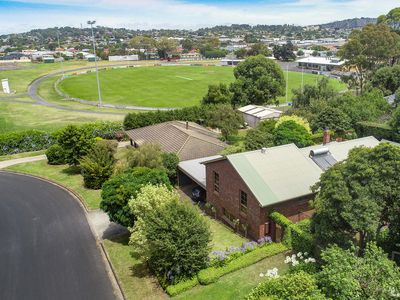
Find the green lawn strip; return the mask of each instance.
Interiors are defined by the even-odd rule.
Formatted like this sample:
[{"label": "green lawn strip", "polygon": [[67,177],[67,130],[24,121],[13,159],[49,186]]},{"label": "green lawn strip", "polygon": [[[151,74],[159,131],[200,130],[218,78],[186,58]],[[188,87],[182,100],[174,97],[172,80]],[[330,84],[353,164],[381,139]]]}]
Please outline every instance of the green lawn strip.
[{"label": "green lawn strip", "polygon": [[188,299],[192,300],[215,299],[221,300],[244,299],[257,284],[264,280],[264,277],[260,277],[260,273],[265,273],[267,269],[278,268],[280,276],[287,271],[287,266],[284,262],[285,256],[284,252],[280,254],[263,259],[249,266],[226,275],[222,277],[216,282],[205,286],[201,285],[198,285],[184,292],[173,298],[174,299]]},{"label": "green lawn strip", "polygon": [[85,203],[88,209],[98,209],[101,198],[101,190],[92,190],[85,188],[83,184],[83,180],[82,176],[78,173],[73,172],[72,168],[66,165],[56,166],[52,165],[48,165],[46,159],[41,161],[31,162],[12,166],[7,168],[7,170],[19,172],[34,175],[48,179],[66,187],[76,192]]},{"label": "green lawn strip", "polygon": [[233,246],[238,247],[244,243],[248,241],[248,240],[237,234],[229,227],[214,219],[208,216],[205,216],[209,224],[212,235],[212,240],[211,245],[212,251],[225,250]]},{"label": "green lawn strip", "polygon": [[253,264],[267,257],[269,257],[288,250],[288,248],[282,244],[278,243],[273,243],[258,248],[241,256],[222,267],[210,267],[206,269],[200,271],[198,275],[199,282],[203,285],[207,285],[211,283],[216,282],[220,277]]},{"label": "green lawn strip", "polygon": [[117,121],[122,121],[124,117],[123,115],[111,115],[91,114],[79,112],[60,110],[55,108],[29,104],[20,103],[2,102],[0,100],[0,133],[5,132],[32,129],[42,130],[51,132],[71,124],[79,124],[104,120]]},{"label": "green lawn strip", "polygon": [[128,245],[129,236],[125,236],[110,240],[104,240],[103,243],[104,247],[107,252],[127,300],[160,300],[169,298],[167,295],[159,285],[156,277],[152,276],[146,264],[139,259],[131,255],[132,247]]},{"label": "green lawn strip", "polygon": [[0,156],[0,161],[4,161],[21,158],[30,157],[44,154],[45,152],[45,150],[41,150],[39,151],[25,152],[16,154]]}]

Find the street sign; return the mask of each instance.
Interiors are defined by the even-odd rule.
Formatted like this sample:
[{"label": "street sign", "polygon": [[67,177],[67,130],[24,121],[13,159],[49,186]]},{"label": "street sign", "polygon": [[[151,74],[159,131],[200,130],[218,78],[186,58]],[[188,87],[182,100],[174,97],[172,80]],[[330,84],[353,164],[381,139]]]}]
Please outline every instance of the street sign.
[{"label": "street sign", "polygon": [[8,79],[3,79],[1,80],[2,84],[3,91],[5,94],[9,94],[11,93],[9,85]]}]

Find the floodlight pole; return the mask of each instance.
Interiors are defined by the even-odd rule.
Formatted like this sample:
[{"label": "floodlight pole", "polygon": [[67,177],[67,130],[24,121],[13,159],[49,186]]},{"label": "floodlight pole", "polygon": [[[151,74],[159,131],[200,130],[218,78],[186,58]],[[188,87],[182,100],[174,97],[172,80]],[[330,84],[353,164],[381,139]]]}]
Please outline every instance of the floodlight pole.
[{"label": "floodlight pole", "polygon": [[[64,73],[63,60],[64,60],[62,56],[61,59],[62,57],[61,64],[62,78],[63,80],[65,75]],[[61,49],[60,44],[59,33],[57,30],[57,35],[58,45],[59,49]]]},{"label": "floodlight pole", "polygon": [[101,95],[100,84],[98,68],[97,57],[96,53],[95,38],[94,36],[93,25],[97,22],[93,20],[94,21],[87,21],[87,24],[90,25],[91,29],[93,45],[93,49],[95,58],[96,78],[97,78],[98,98],[99,103],[98,106],[101,107],[102,105],[102,100]]},{"label": "floodlight pole", "polygon": [[288,84],[289,86],[288,78],[288,74],[289,64],[287,64],[286,67],[286,105],[288,102]]}]

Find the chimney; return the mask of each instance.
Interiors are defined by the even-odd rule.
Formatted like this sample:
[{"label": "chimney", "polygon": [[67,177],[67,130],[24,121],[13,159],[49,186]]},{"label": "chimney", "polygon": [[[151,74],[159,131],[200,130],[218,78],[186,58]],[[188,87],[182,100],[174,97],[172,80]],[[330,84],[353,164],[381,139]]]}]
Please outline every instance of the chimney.
[{"label": "chimney", "polygon": [[329,129],[325,129],[323,133],[323,145],[325,145],[329,143],[330,143],[330,137],[331,139]]},{"label": "chimney", "polygon": [[188,131],[189,128],[189,124],[187,120],[186,122],[186,128]]}]

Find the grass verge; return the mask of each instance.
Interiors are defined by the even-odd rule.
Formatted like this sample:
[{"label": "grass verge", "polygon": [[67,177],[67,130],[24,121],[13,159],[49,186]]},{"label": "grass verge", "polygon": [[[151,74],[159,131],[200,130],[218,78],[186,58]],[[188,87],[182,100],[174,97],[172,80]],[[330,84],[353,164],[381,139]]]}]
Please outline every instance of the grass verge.
[{"label": "grass verge", "polygon": [[25,152],[16,154],[0,156],[0,161],[4,161],[21,158],[30,157],[44,154],[45,152],[45,150],[41,150],[39,151]]}]

